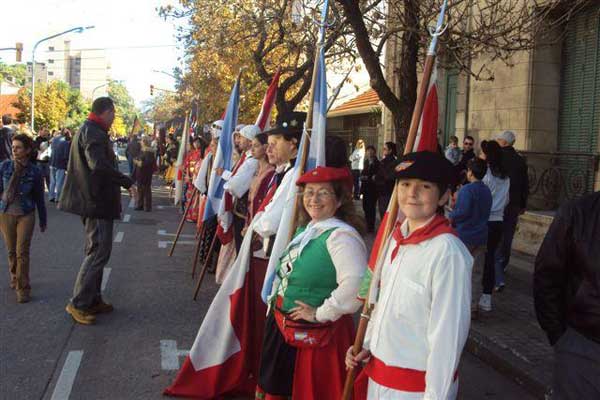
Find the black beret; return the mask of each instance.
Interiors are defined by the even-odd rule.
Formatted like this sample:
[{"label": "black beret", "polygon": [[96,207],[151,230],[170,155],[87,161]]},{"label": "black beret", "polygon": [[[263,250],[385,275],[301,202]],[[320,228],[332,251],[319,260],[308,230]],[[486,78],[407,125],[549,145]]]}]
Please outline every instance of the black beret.
[{"label": "black beret", "polygon": [[445,187],[449,187],[457,183],[457,172],[453,164],[440,154],[427,151],[420,151],[407,154],[400,158],[399,162],[395,168],[395,175],[396,179],[418,179],[439,184]]},{"label": "black beret", "polygon": [[276,125],[272,128],[264,133],[268,135],[283,135],[288,140],[295,138],[299,141],[302,133],[307,114],[304,112],[287,112],[289,113],[278,114],[276,121]]}]

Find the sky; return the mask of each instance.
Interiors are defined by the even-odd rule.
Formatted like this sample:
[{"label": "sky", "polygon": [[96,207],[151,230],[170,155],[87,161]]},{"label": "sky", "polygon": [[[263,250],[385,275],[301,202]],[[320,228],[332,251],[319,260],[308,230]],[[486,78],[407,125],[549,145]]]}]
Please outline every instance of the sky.
[{"label": "sky", "polygon": [[[111,79],[122,80],[137,104],[150,98],[149,88],[151,84],[159,88],[174,90],[174,79],[166,74],[152,72],[156,70],[171,73],[174,67],[183,65],[177,59],[183,55],[183,51],[178,47],[175,36],[176,30],[173,20],[165,21],[159,17],[155,8],[161,5],[173,4],[175,1],[161,0],[105,0],[101,1],[81,0],[19,0],[10,2],[10,17],[4,15],[2,19],[2,33],[0,37],[0,48],[13,47],[17,41],[23,43],[23,63],[31,61],[31,52],[36,41],[54,34],[76,27],[92,25],[96,27],[80,34],[72,33],[61,37],[71,40],[71,48],[75,50],[83,48],[106,48],[108,60],[111,66]],[[14,63],[14,52],[0,52],[3,61],[10,64]],[[42,44],[36,52],[36,59],[40,60]]]}]

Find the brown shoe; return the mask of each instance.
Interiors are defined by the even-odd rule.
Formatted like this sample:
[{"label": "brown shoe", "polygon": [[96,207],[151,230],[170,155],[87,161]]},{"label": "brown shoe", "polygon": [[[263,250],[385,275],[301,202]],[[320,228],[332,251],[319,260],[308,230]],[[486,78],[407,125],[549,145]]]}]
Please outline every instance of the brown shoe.
[{"label": "brown shoe", "polygon": [[113,311],[114,307],[110,304],[100,300],[101,301],[94,306],[90,308],[89,308],[88,312],[91,314],[109,313]]},{"label": "brown shoe", "polygon": [[29,293],[23,292],[17,292],[17,302],[20,303],[26,303],[30,301],[30,297]]},{"label": "brown shoe", "polygon": [[74,321],[80,324],[87,325],[94,324],[96,319],[94,315],[90,313],[76,308],[69,302],[66,307],[67,313],[71,315]]}]

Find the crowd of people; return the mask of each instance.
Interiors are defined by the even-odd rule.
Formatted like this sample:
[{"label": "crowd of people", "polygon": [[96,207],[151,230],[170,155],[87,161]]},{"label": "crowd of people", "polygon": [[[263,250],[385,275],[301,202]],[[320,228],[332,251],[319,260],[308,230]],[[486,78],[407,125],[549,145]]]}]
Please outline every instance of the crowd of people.
[{"label": "crowd of people", "polygon": [[[138,210],[152,211],[152,175],[159,169],[170,182],[181,172],[187,213],[183,217],[197,226],[201,261],[213,260],[215,279],[221,286],[205,317],[193,347],[175,381],[165,391],[166,395],[215,398],[236,394],[261,399],[341,399],[346,371],[362,366],[354,387],[354,399],[455,399],[458,391],[458,368],[472,318],[492,311],[492,294],[506,287],[504,278],[517,221],[527,206],[528,184],[526,161],[514,150],[515,132],[505,131],[476,147],[475,139],[465,136],[462,150],[454,136],[445,152],[420,151],[398,156],[395,142],[385,142],[380,160],[374,147],[359,140],[348,158],[342,139],[327,137],[325,164],[294,177],[305,114],[296,112],[278,115],[275,126],[264,131],[254,124],[236,126],[233,135],[235,154],[229,168],[214,165],[225,122],[220,119],[211,124],[209,143],[195,136],[182,166],[176,165],[179,144],[173,135],[164,149],[149,137],[131,138],[125,151],[131,174],[122,174],[108,134],[116,113],[111,98],[96,98],[88,118],[73,138],[67,130],[51,134],[42,129],[36,139],[1,128],[0,140],[0,226],[8,252],[10,281],[20,303],[30,300],[29,250],[37,209],[41,232],[47,229],[45,186],[60,210],[81,216],[85,232],[85,254],[66,310],[79,325],[95,324],[97,314],[114,311],[100,291],[103,270],[110,258],[114,220],[121,218],[121,187],[129,190]],[[564,206],[553,223],[536,262],[534,290],[538,319],[557,350],[555,388],[566,399],[592,399],[600,393],[593,379],[598,374],[599,346],[596,259],[600,234],[600,200],[597,193]],[[377,205],[380,224],[390,212],[389,204],[397,205],[400,216],[381,245],[381,269],[370,269],[364,235],[377,227]],[[289,190],[298,188],[293,234],[277,260],[269,262],[277,242]],[[355,333],[354,315],[376,288],[378,296],[361,351],[355,354],[351,346]],[[221,180],[223,207],[210,214],[212,185]],[[483,270],[482,293],[476,303],[471,284],[473,268]],[[229,354],[231,358],[214,363],[214,354]],[[223,322],[223,317],[235,319],[236,331]],[[356,201],[362,199],[364,217],[357,212]],[[559,374],[568,365],[570,374]]]}]

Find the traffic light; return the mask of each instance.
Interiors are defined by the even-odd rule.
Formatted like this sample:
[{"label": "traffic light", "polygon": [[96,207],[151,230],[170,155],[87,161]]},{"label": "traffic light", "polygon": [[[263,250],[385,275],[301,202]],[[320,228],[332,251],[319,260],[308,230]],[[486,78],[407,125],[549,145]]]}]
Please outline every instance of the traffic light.
[{"label": "traffic light", "polygon": [[17,42],[15,47],[16,51],[16,62],[20,62],[22,61],[22,57],[23,43],[19,42]]},{"label": "traffic light", "polygon": [[153,96],[154,86],[155,85],[150,85],[150,95]]}]

